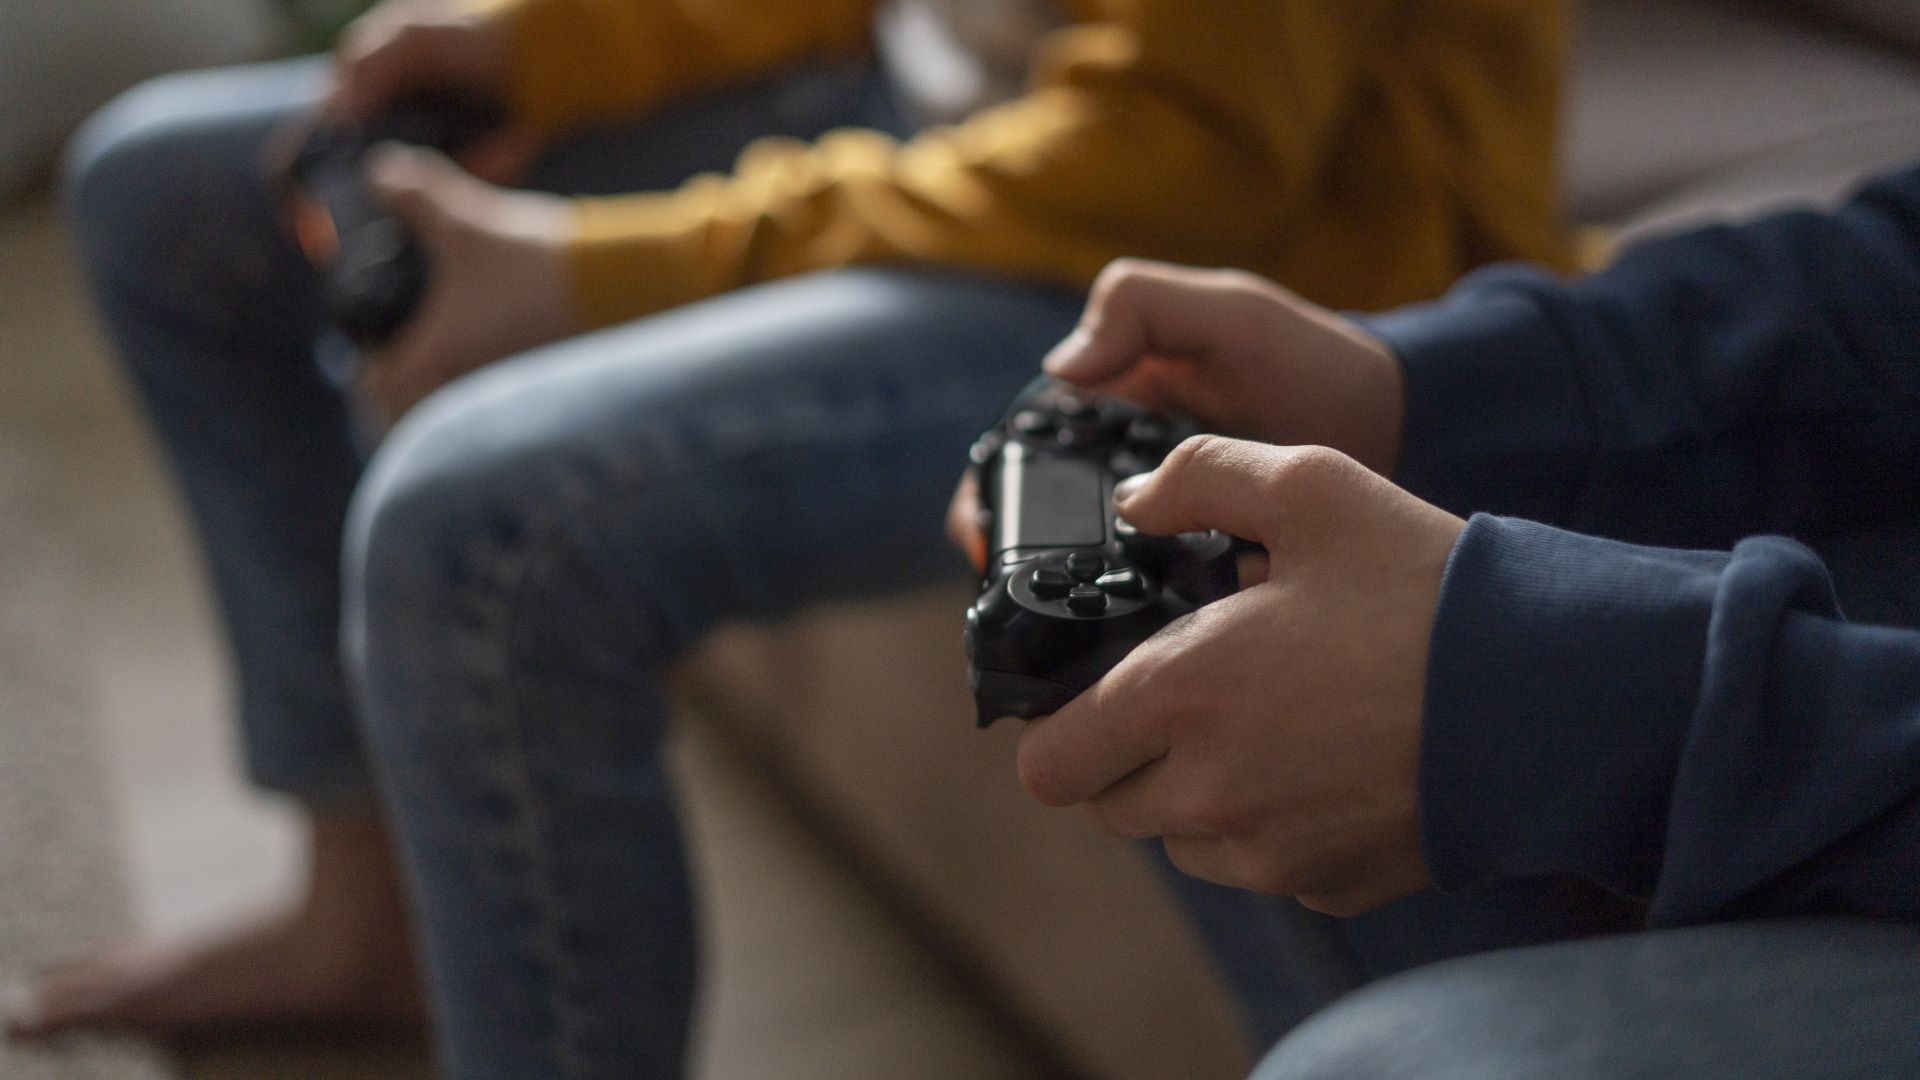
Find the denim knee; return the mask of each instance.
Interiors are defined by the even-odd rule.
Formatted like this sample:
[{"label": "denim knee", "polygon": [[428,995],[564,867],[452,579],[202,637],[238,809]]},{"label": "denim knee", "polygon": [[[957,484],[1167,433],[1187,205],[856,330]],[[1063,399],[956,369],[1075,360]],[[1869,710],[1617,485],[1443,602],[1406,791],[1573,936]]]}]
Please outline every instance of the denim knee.
[{"label": "denim knee", "polygon": [[[505,635],[507,619],[538,619],[555,608],[589,607],[595,585],[585,580],[605,570],[586,549],[608,481],[590,449],[571,432],[535,419],[539,411],[517,395],[497,393],[485,375],[461,381],[428,399],[391,434],[370,465],[348,515],[344,563],[348,656],[357,666],[369,636],[404,643],[451,617],[490,624],[492,634]],[[584,611],[576,621],[592,621]]]},{"label": "denim knee", "polygon": [[160,76],[134,87],[98,110],[68,143],[62,167],[61,192],[86,257],[98,272],[103,260],[141,269],[158,262],[174,272],[199,249],[218,250],[239,274],[260,269],[256,256],[278,244],[277,203],[267,151],[273,136],[289,118],[309,108],[324,84],[324,64],[315,60],[297,60],[235,68]]},{"label": "denim knee", "polygon": [[1254,1074],[1254,1080],[1611,1080],[1618,1077],[1738,1076],[1752,1080],[1826,1080],[1917,1075],[1920,1047],[1910,1036],[1920,1021],[1920,931],[1908,926],[1844,919],[1789,919],[1637,933],[1494,952],[1430,965],[1375,983],[1332,1004],[1279,1043]]},{"label": "denim knee", "polygon": [[63,202],[90,250],[113,246],[140,251],[170,206],[183,197],[182,189],[192,178],[191,158],[200,150],[198,135],[203,129],[202,118],[187,110],[176,91],[183,76],[162,76],[128,90],[94,113],[69,142],[62,165],[61,184]]}]

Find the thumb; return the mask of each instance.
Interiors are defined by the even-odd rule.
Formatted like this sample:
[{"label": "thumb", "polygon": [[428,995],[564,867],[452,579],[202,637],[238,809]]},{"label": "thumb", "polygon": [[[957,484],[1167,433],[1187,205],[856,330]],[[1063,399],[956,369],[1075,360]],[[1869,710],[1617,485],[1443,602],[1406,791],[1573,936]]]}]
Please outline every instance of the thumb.
[{"label": "thumb", "polygon": [[1272,547],[1273,500],[1284,491],[1284,479],[1301,450],[1211,435],[1197,435],[1182,442],[1155,471],[1128,479],[1115,490],[1116,508],[1123,517],[1147,534],[1166,535],[1215,529]]},{"label": "thumb", "polygon": [[423,148],[392,143],[374,147],[367,157],[367,176],[377,201],[430,241],[472,216],[471,207],[487,189],[483,183],[438,152]]}]

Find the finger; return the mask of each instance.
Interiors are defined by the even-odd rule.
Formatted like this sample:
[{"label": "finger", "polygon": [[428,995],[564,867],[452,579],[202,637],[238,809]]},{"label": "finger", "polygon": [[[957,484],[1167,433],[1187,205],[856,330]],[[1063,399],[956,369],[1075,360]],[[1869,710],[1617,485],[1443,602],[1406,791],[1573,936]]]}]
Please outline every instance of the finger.
[{"label": "finger", "polygon": [[1168,762],[1163,758],[1140,767],[1085,802],[1082,810],[1095,829],[1106,834],[1129,839],[1144,839],[1170,835],[1199,835],[1205,832],[1190,822],[1181,820],[1173,807],[1172,781],[1168,776]]},{"label": "finger", "polygon": [[1149,534],[1164,535],[1213,529],[1265,544],[1269,543],[1275,498],[1283,492],[1289,474],[1305,450],[1200,434],[1181,443],[1154,472],[1128,479],[1115,492],[1117,509],[1128,521]]},{"label": "finger", "polygon": [[1136,650],[1092,687],[1052,715],[1033,721],[1022,731],[1018,753],[1019,778],[1027,793],[1044,805],[1059,807],[1080,803],[1096,795],[1144,765],[1163,757],[1168,750],[1167,731],[1158,696],[1147,681],[1152,669],[1140,660],[1145,650]]},{"label": "finger", "polygon": [[375,194],[382,204],[421,234],[421,239],[430,245],[475,214],[475,206],[491,191],[487,186],[440,153],[422,148],[390,143],[375,147],[368,157],[368,177]]},{"label": "finger", "polygon": [[1269,555],[1264,551],[1245,551],[1236,555],[1236,564],[1238,587],[1243,590],[1262,583],[1268,580],[1271,568]]},{"label": "finger", "polygon": [[1229,886],[1239,887],[1238,882],[1232,880],[1232,861],[1227,842],[1217,836],[1172,834],[1164,837],[1163,846],[1170,862],[1178,869],[1189,876]]},{"label": "finger", "polygon": [[374,112],[394,91],[400,71],[406,66],[401,51],[393,47],[405,24],[382,8],[377,8],[343,30],[333,56],[335,84],[328,102],[328,111],[340,117],[362,119]]},{"label": "finger", "polygon": [[1042,364],[1050,374],[1083,385],[1103,384],[1117,378],[1147,357],[1207,359],[1231,330],[1257,320],[1271,301],[1273,286],[1252,275],[1236,271],[1198,269],[1136,259],[1120,259],[1111,264],[1097,277],[1078,328],[1047,355]]},{"label": "finger", "polygon": [[962,475],[950,502],[946,518],[946,530],[949,541],[966,556],[976,572],[984,573],[987,554],[987,537],[980,519],[979,488],[977,471],[970,469]]},{"label": "finger", "polygon": [[510,185],[525,174],[539,153],[540,143],[537,137],[527,132],[510,129],[485,138],[459,153],[459,164],[476,177],[497,185]]}]

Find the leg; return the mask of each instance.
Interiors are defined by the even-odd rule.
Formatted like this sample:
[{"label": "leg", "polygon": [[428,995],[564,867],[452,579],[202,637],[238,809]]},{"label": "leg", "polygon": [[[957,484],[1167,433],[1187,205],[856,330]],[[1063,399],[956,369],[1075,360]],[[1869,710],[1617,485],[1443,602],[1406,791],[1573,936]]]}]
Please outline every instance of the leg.
[{"label": "leg", "polygon": [[1254,1076],[1261,1080],[1669,1080],[1705,1076],[1740,1077],[1744,1080],[1873,1080],[1920,1076],[1920,930],[1913,927],[1832,918],[1720,925],[1504,951],[1427,967],[1378,983],[1335,1004],[1278,1045]]},{"label": "leg", "polygon": [[310,61],[157,79],[103,111],[77,139],[69,163],[67,194],[83,261],[103,318],[168,449],[205,544],[238,673],[248,761],[256,781],[313,802],[313,886],[304,896],[198,941],[129,944],[54,971],[8,1020],[15,1034],[43,1034],[76,1024],[123,1025],[163,1031],[234,1022],[418,1019],[419,1007],[397,877],[384,830],[358,795],[366,784],[336,657],[338,528],[359,469],[341,399],[313,363],[318,317],[310,272],[281,238],[262,160],[268,134],[314,99],[324,70]]},{"label": "leg", "polygon": [[[220,1024],[417,1015],[404,922],[386,834],[374,810],[337,656],[339,534],[360,466],[343,397],[315,359],[320,323],[312,274],[281,236],[275,194],[265,171],[266,145],[285,121],[309,109],[323,89],[326,61],[314,59],[155,79],[102,111],[75,142],[66,187],[82,258],[103,318],[168,451],[201,534],[237,669],[247,761],[254,780],[312,807],[311,877],[300,900],[200,941],[121,948],[55,971],[8,1020],[15,1034],[36,1035],[75,1025],[126,1025],[163,1031]],[[883,84],[856,68],[826,65],[665,109],[650,122],[572,139],[539,164],[529,182],[560,191],[608,191],[670,186],[691,172],[726,167],[745,139],[770,132],[806,137],[839,125],[894,122]]]},{"label": "leg", "polygon": [[776,616],[829,598],[865,595],[967,572],[941,537],[942,510],[967,445],[1032,373],[1034,359],[1077,318],[1079,298],[1026,286],[948,275],[845,271],[761,287],[508,361],[447,389],[396,430],[359,496],[349,536],[348,642],[363,681],[364,717],[415,886],[450,1077],[672,1076],[680,1070],[694,969],[692,911],[669,791],[657,759],[665,713],[660,670],[719,620]]}]

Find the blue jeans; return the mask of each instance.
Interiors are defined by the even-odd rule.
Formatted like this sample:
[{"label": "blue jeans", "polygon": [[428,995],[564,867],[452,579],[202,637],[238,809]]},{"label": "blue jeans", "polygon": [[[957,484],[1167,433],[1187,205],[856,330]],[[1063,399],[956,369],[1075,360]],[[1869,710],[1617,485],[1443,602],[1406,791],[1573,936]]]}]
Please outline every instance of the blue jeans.
[{"label": "blue jeans", "polygon": [[1499,951],[1431,965],[1375,983],[1326,1008],[1280,1043],[1256,1072],[1255,1080],[1691,1080],[1700,1076],[1756,1080],[1900,1080],[1920,1075],[1920,927],[1837,919],[1793,919],[1700,927]]}]

